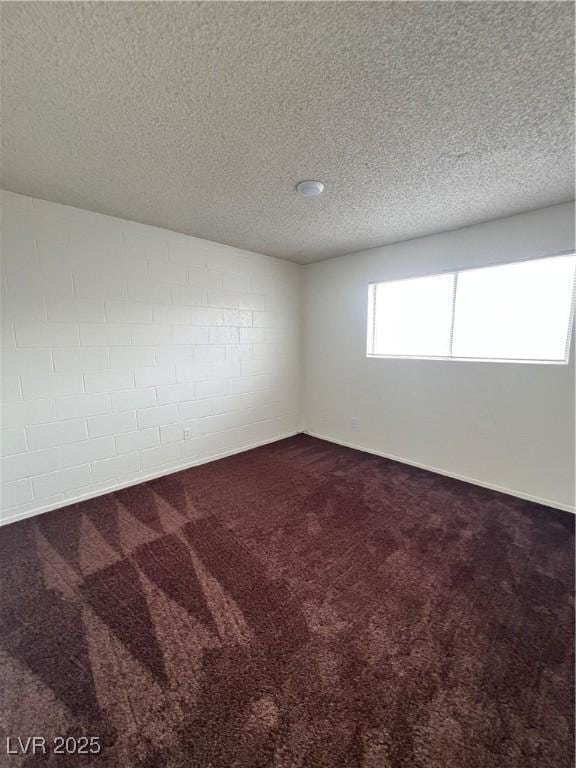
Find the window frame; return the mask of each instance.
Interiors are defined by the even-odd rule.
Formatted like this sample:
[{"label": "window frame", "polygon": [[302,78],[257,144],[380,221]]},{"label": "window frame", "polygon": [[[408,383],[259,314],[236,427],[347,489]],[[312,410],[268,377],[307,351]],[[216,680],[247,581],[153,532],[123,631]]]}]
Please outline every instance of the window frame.
[{"label": "window frame", "polygon": [[389,354],[378,354],[370,352],[370,344],[374,345],[375,327],[374,317],[376,309],[376,288],[380,283],[403,282],[410,280],[449,274],[454,275],[454,283],[451,332],[450,333],[450,349],[452,349],[455,315],[455,307],[459,274],[468,271],[473,271],[534,261],[538,261],[565,256],[576,256],[576,250],[567,250],[550,254],[524,257],[512,260],[501,260],[478,266],[468,266],[453,268],[448,268],[429,273],[416,274],[401,278],[391,278],[371,281],[367,284],[366,347],[365,357],[369,359],[424,360],[455,362],[471,362],[482,363],[487,362],[521,364],[550,365],[568,365],[570,361],[570,355],[576,312],[576,267],[574,277],[569,315],[564,359],[560,360],[525,358],[502,358],[446,356],[409,355]]}]

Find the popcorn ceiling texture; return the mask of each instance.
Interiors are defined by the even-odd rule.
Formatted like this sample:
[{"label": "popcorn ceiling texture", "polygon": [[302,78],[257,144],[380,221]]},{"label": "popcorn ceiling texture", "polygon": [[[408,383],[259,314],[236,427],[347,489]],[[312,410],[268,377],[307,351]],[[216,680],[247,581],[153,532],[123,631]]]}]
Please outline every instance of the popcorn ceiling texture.
[{"label": "popcorn ceiling texture", "polygon": [[[3,6],[3,186],[12,191],[134,220],[301,262],[311,261],[562,202],[573,199],[574,6],[564,2],[429,3],[8,3]],[[292,188],[301,178],[321,178],[327,193],[315,200],[301,199]]]}]

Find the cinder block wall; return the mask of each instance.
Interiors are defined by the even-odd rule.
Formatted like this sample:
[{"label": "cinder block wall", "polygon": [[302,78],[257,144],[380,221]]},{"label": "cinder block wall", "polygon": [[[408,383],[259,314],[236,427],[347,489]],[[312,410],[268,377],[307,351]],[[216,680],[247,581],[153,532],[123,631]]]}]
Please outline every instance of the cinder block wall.
[{"label": "cinder block wall", "polygon": [[300,425],[299,383],[300,267],[285,261],[127,221],[4,192],[2,196],[2,523],[33,514],[296,432]]}]

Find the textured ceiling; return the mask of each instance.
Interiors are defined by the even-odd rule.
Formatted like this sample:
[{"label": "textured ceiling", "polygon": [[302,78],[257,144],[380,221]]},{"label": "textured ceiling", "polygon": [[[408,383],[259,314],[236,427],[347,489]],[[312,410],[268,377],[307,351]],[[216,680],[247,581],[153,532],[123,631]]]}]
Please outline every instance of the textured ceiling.
[{"label": "textured ceiling", "polygon": [[[71,3],[3,3],[3,168],[2,187],[13,191],[163,227],[304,263],[573,199],[574,6],[566,2],[226,3]],[[306,199],[293,192],[295,182],[308,178],[324,180],[327,190],[320,198]]]}]

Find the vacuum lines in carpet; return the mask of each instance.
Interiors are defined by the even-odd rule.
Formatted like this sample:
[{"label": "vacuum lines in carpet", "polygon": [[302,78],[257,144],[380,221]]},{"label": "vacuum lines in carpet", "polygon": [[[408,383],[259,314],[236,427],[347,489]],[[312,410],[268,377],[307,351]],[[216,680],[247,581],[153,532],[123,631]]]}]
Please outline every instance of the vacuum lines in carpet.
[{"label": "vacuum lines in carpet", "polygon": [[[574,518],[569,514],[301,435],[7,526],[0,530],[0,732],[16,754],[2,754],[0,765],[24,767],[86,765],[105,768],[567,768],[573,767]],[[44,739],[46,752],[31,753],[31,736]],[[59,754],[58,745],[68,745],[76,755]]]}]

